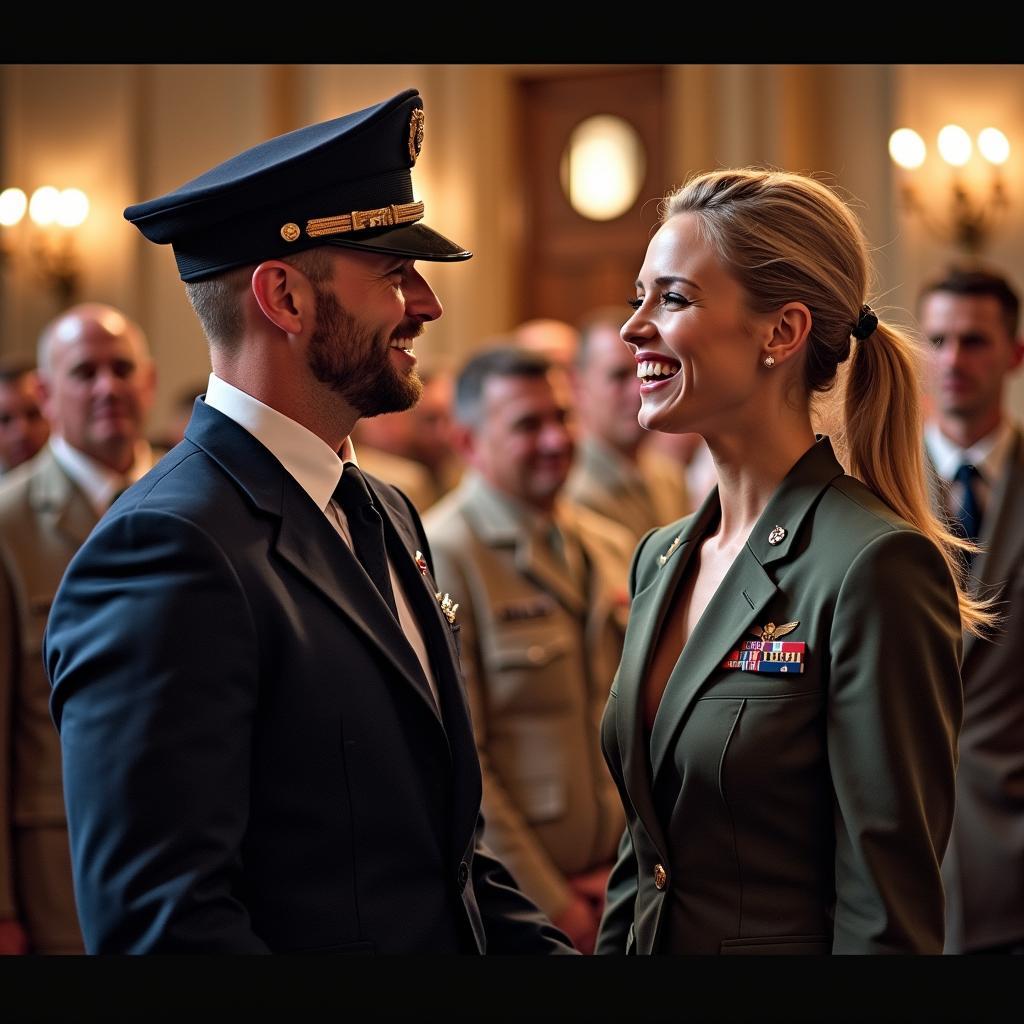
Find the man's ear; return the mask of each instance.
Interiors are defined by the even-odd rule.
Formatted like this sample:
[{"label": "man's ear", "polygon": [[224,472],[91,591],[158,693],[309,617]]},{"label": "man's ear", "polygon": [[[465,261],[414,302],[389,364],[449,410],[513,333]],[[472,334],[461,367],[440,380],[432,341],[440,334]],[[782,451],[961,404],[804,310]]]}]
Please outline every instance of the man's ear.
[{"label": "man's ear", "polygon": [[451,440],[452,446],[458,455],[468,463],[472,463],[476,447],[474,434],[470,428],[456,420],[452,423],[451,434]]},{"label": "man's ear", "polygon": [[763,350],[763,357],[770,356],[774,358],[774,365],[779,365],[799,354],[803,349],[813,325],[812,315],[808,307],[802,302],[788,302],[772,315],[770,323],[770,336]]},{"label": "man's ear", "polygon": [[35,388],[41,409],[45,417],[52,425],[55,420],[55,410],[53,404],[53,390],[49,375],[38,368],[35,373]]},{"label": "man's ear", "polygon": [[1018,337],[1013,340],[1014,349],[1009,369],[1012,371],[1017,369],[1024,360],[1024,337]]},{"label": "man's ear", "polygon": [[315,324],[315,293],[306,275],[291,265],[279,260],[268,260],[258,265],[252,275],[251,290],[257,304],[267,320],[284,333],[290,335],[300,335],[305,330],[312,330]]}]

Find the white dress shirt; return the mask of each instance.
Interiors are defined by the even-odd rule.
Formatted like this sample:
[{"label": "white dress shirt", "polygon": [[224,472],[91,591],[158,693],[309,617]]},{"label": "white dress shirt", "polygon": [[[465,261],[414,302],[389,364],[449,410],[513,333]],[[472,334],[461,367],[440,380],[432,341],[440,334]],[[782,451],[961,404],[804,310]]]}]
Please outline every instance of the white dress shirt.
[{"label": "white dress shirt", "polygon": [[[268,449],[321,510],[350,549],[354,550],[344,511],[332,498],[341,477],[345,461],[358,465],[352,440],[346,437],[339,454],[307,428],[211,373],[205,398],[206,403],[237,423]],[[417,656],[438,707],[440,706],[437,688],[422,635],[389,555],[388,565],[401,627]]]},{"label": "white dress shirt", "polygon": [[1005,467],[1013,435],[1012,422],[1004,418],[996,428],[969,448],[963,449],[944,435],[934,421],[925,426],[925,443],[936,470],[942,479],[950,484],[950,499],[958,508],[963,500],[963,485],[952,481],[961,464],[973,465],[978,472],[973,489],[983,516],[987,508],[992,492]]},{"label": "white dress shirt", "polygon": [[48,442],[52,453],[57,462],[74,483],[79,487],[98,516],[102,516],[120,492],[140,479],[152,468],[155,462],[151,448],[146,441],[141,440],[135,445],[134,461],[129,471],[122,475],[69,444],[62,436],[52,435]]}]

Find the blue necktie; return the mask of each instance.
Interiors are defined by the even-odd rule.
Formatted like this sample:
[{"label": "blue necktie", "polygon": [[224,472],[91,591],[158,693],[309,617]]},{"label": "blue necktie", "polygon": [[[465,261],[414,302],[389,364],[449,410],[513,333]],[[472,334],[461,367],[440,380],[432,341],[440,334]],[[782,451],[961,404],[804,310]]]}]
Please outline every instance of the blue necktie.
[{"label": "blue necktie", "polygon": [[974,485],[980,474],[974,465],[964,463],[959,467],[953,479],[962,485],[963,493],[961,503],[956,515],[964,536],[976,543],[980,532],[982,514]]},{"label": "blue necktie", "polygon": [[387,558],[382,517],[374,505],[372,496],[360,470],[352,463],[345,463],[342,476],[333,495],[345,513],[356,557],[397,620],[398,614]]}]

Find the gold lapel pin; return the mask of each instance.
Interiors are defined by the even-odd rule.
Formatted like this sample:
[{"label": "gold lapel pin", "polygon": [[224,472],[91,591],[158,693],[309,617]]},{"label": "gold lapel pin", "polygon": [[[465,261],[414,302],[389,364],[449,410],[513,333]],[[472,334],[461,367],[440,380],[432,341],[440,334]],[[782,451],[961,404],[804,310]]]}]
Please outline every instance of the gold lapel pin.
[{"label": "gold lapel pin", "polygon": [[425,576],[428,572],[428,566],[424,557],[421,551],[417,550],[415,554],[414,560],[421,573]]},{"label": "gold lapel pin", "polygon": [[456,621],[456,613],[459,606],[458,603],[453,603],[450,596],[447,592],[442,596],[441,592],[436,592],[435,597],[439,602],[441,610],[450,625],[454,625]]},{"label": "gold lapel pin", "polygon": [[750,632],[760,640],[764,642],[774,641],[790,633],[800,625],[798,620],[778,626],[772,622],[768,622],[763,628],[755,626]]},{"label": "gold lapel pin", "polygon": [[675,551],[681,542],[681,534],[676,536],[666,551],[661,555],[660,555],[658,560],[659,568],[663,566]]},{"label": "gold lapel pin", "polygon": [[787,532],[785,528],[777,524],[771,531],[768,537],[769,544],[774,546],[780,543],[785,537]]}]

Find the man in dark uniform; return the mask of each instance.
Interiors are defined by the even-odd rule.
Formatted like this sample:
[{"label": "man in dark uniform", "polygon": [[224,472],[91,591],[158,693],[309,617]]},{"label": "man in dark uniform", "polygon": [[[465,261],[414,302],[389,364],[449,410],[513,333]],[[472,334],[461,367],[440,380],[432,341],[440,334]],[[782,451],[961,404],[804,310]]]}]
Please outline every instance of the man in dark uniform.
[{"label": "man in dark uniform", "polygon": [[932,389],[936,412],[924,434],[938,481],[937,503],[965,535],[982,547],[969,563],[971,591],[994,600],[1003,622],[987,639],[965,634],[962,667],[965,709],[960,737],[955,816],[942,870],[946,897],[946,953],[1024,953],[1024,690],[1020,663],[1024,652],[1024,431],[1010,413],[1004,396],[1011,377],[1024,359],[1024,343],[1019,335],[1019,297],[1006,278],[986,270],[954,270],[925,286],[918,308],[922,331],[931,342]]},{"label": "man in dark uniform", "polygon": [[570,947],[480,843],[480,774],[457,664],[455,612],[437,597],[421,522],[403,494],[358,470],[349,434],[358,419],[411,406],[420,391],[411,341],[443,310],[414,261],[467,259],[471,254],[422,224],[423,203],[414,201],[410,174],[424,137],[421,98],[412,89],[374,107],[274,139],[241,154],[163,197],[127,209],[126,216],[152,241],[172,244],[181,276],[210,342],[213,373],[180,445],[117,502],[72,563],[53,606],[44,650],[64,757],[64,778],[78,910],[89,951],[569,952]]}]

